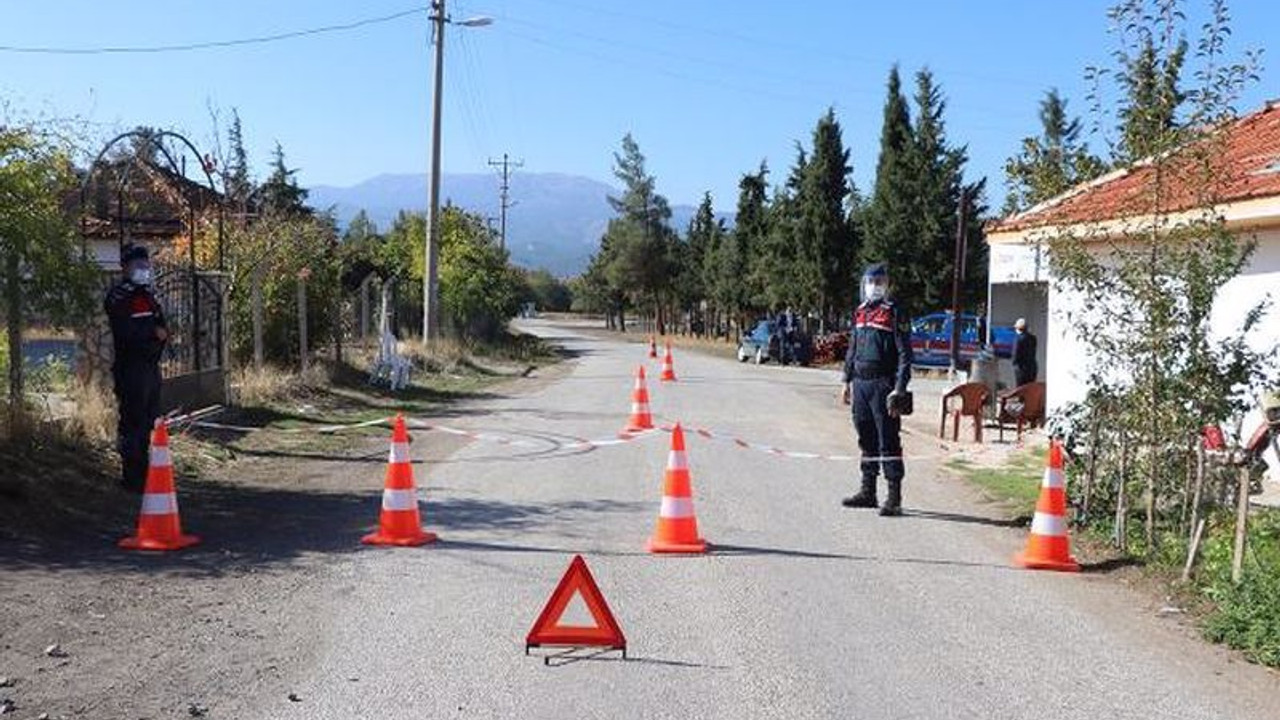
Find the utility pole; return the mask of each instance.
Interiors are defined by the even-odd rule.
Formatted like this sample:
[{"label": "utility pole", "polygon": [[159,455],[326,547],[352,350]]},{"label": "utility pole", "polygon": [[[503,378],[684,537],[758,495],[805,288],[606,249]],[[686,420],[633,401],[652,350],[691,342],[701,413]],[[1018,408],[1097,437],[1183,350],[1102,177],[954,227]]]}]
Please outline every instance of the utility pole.
[{"label": "utility pole", "polygon": [[950,336],[950,363],[949,376],[954,379],[960,364],[961,324],[960,289],[965,270],[966,243],[967,239],[966,225],[969,191],[966,187],[961,194],[957,211],[957,223],[953,269],[952,306],[952,324]]},{"label": "utility pole", "polygon": [[[446,13],[445,0],[432,0],[430,20],[435,44],[432,115],[432,153],[428,197],[427,232],[425,254],[425,267],[423,283],[424,306],[423,321],[423,342],[428,343],[438,335],[439,319],[439,301],[438,292],[439,204],[441,169],[441,129],[444,31],[446,23],[452,22]],[[466,27],[482,27],[492,23],[492,17],[478,16],[456,23]]]},{"label": "utility pole", "polygon": [[431,158],[428,198],[427,231],[425,247],[423,342],[428,343],[437,336],[439,323],[438,280],[439,207],[441,169],[441,129],[444,31],[447,19],[444,0],[433,0],[431,19],[435,44],[433,92]]},{"label": "utility pole", "polygon": [[504,152],[501,162],[491,159],[487,163],[492,167],[500,167],[502,180],[500,188],[500,239],[501,247],[505,250],[507,210],[515,204],[510,202],[509,191],[509,182],[511,170],[523,167],[523,161],[510,161],[508,154]]}]

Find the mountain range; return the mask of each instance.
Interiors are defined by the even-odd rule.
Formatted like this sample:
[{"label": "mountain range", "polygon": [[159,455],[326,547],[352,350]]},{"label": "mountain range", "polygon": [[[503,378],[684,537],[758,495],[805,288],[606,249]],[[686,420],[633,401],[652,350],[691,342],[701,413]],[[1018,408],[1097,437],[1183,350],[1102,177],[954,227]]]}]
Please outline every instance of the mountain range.
[{"label": "mountain range", "polygon": [[[513,205],[508,209],[507,244],[514,264],[534,269],[545,269],[562,278],[581,274],[598,248],[601,237],[614,213],[606,198],[621,191],[605,183],[587,177],[557,173],[518,173],[511,176],[510,194]],[[383,174],[349,187],[317,186],[310,188],[308,203],[320,209],[333,208],[341,228],[363,209],[381,231],[390,227],[401,210],[424,211],[427,204],[427,178],[418,174]],[[500,212],[499,179],[495,174],[446,173],[442,176],[440,200],[493,219],[495,226]],[[697,209],[691,205],[672,205],[672,227],[683,234]]]}]

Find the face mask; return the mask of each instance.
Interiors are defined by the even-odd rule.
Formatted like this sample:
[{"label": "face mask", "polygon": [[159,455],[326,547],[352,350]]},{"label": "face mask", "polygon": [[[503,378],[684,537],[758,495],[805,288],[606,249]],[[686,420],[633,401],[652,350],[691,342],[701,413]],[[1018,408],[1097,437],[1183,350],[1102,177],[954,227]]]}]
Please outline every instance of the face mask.
[{"label": "face mask", "polygon": [[887,287],[885,283],[881,281],[869,280],[864,281],[863,292],[865,298],[869,301],[878,301],[885,298]]},{"label": "face mask", "polygon": [[129,279],[134,285],[147,286],[151,284],[152,278],[152,274],[150,268],[138,268],[130,272]]}]

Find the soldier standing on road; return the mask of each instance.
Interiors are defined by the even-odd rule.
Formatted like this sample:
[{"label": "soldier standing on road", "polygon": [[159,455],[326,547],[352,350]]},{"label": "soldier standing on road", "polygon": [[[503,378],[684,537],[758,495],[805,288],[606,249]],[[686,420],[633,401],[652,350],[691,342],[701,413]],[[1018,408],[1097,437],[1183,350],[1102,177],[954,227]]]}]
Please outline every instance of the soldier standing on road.
[{"label": "soldier standing on road", "polygon": [[901,515],[901,484],[905,474],[900,437],[900,401],[906,398],[912,360],[911,345],[897,308],[888,295],[889,279],[886,266],[879,262],[868,267],[863,276],[863,302],[856,308],[848,352],[845,359],[841,399],[844,404],[852,404],[852,413],[861,453],[861,490],[856,494],[841,501],[845,507],[868,508],[877,507],[877,479],[882,466],[887,482],[887,497],[879,512],[883,516]]},{"label": "soldier standing on road", "polygon": [[1015,386],[1019,387],[1035,381],[1038,374],[1037,351],[1037,338],[1026,329],[1026,322],[1024,318],[1018,318],[1014,326],[1016,333],[1012,355],[1012,361],[1015,372]]},{"label": "soldier standing on road", "polygon": [[151,291],[151,265],[147,249],[143,246],[129,244],[122,249],[121,260],[124,278],[108,291],[104,303],[113,339],[114,357],[112,371],[119,412],[117,442],[122,464],[121,485],[132,492],[143,493],[148,466],[150,433],[159,414],[161,380],[159,361],[168,337],[166,322],[159,304]]}]

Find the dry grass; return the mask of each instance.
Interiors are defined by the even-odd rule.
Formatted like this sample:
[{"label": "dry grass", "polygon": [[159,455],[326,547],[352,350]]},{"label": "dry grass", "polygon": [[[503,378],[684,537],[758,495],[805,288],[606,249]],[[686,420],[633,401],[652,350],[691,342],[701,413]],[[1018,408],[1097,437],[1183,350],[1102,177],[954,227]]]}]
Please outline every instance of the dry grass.
[{"label": "dry grass", "polygon": [[117,410],[115,398],[110,391],[98,384],[75,383],[68,395],[75,409],[65,423],[69,434],[93,444],[109,443],[115,432]]},{"label": "dry grass", "polygon": [[315,389],[328,385],[331,379],[331,370],[327,365],[314,364],[305,373],[269,365],[260,368],[246,367],[233,370],[231,376],[232,404],[244,406],[265,406],[288,400],[306,397],[314,393]]}]

